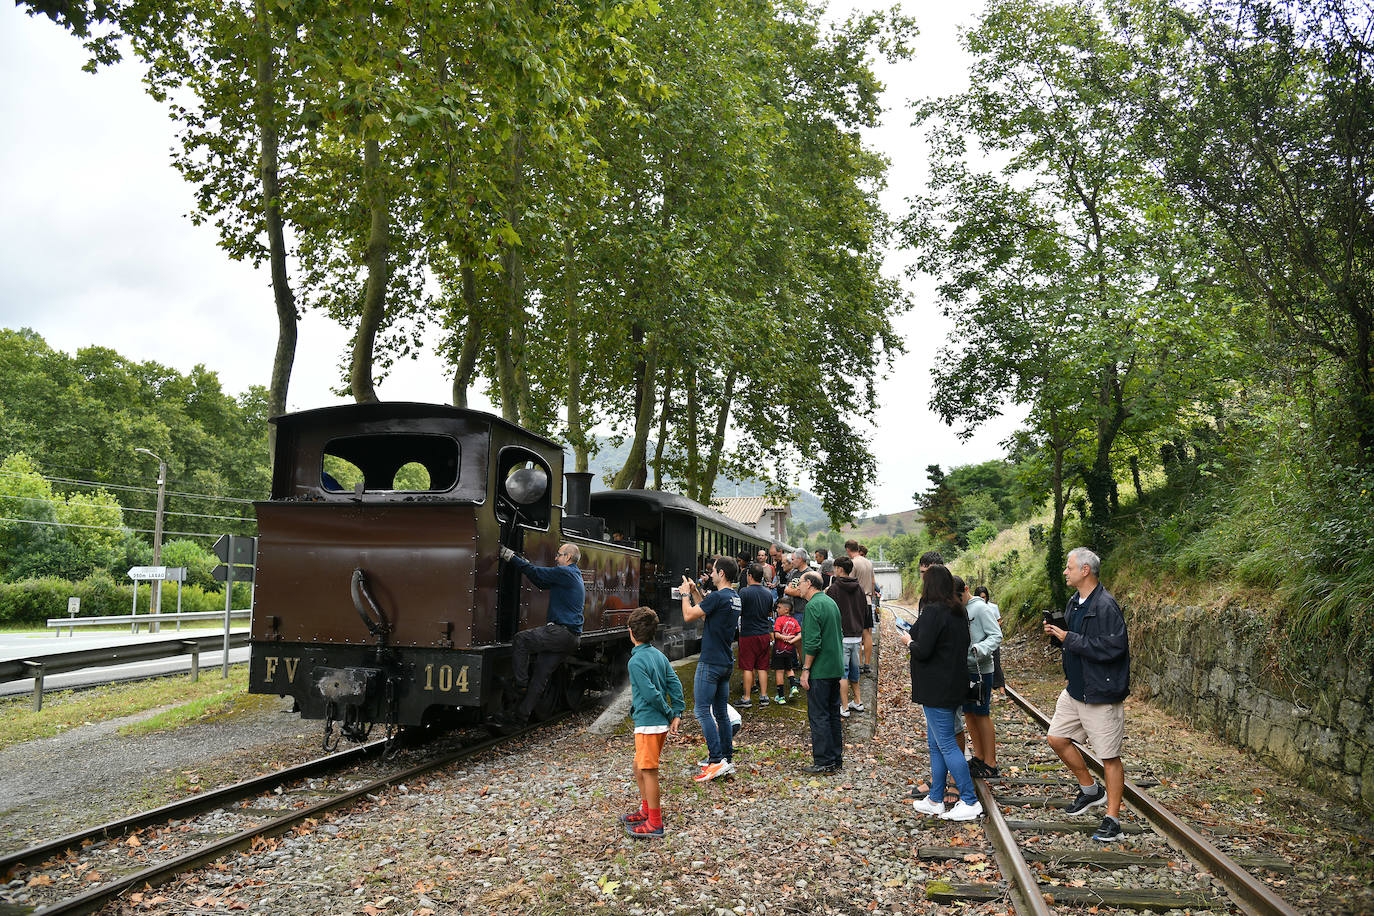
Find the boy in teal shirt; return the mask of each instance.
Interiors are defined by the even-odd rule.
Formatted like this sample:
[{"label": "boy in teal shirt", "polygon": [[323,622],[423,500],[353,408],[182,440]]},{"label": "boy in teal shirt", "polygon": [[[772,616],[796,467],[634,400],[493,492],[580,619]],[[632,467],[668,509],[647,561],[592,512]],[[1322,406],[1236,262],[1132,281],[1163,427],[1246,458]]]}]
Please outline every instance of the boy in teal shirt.
[{"label": "boy in teal shirt", "polygon": [[632,696],[632,717],[635,727],[635,745],[634,772],[641,796],[641,807],[621,818],[627,832],[634,838],[663,837],[664,833],[661,811],[659,775],[659,759],[668,735],[677,735],[685,702],[680,680],[665,655],[650,644],[657,630],[658,617],[650,607],[639,607],[627,620],[633,647],[628,665]]}]

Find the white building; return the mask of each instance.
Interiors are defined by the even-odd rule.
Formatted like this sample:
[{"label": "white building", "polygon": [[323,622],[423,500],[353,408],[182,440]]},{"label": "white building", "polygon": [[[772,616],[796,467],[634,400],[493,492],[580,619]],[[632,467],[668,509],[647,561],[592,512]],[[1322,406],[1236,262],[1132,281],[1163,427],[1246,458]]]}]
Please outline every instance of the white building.
[{"label": "white building", "polygon": [[771,504],[767,497],[755,496],[753,497],[736,497],[714,498],[711,503],[712,508],[734,521],[758,531],[761,536],[780,543],[786,543],[786,522],[790,515],[790,507]]}]

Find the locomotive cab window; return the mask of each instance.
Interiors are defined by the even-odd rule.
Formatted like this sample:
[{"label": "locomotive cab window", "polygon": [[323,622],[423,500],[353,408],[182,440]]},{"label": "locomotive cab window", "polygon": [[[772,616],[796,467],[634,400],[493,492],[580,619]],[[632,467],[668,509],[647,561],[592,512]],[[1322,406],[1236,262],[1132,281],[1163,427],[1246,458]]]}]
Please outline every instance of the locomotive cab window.
[{"label": "locomotive cab window", "polygon": [[458,441],[448,436],[412,434],[382,434],[336,438],[327,443],[323,450],[320,478],[322,489],[328,492],[355,492],[376,493],[436,493],[450,491],[457,482],[461,455]]},{"label": "locomotive cab window", "polygon": [[497,468],[497,487],[496,514],[499,519],[507,521],[516,513],[521,524],[538,529],[547,529],[550,523],[552,502],[552,476],[546,463],[538,455],[524,448],[506,447],[500,451]]}]

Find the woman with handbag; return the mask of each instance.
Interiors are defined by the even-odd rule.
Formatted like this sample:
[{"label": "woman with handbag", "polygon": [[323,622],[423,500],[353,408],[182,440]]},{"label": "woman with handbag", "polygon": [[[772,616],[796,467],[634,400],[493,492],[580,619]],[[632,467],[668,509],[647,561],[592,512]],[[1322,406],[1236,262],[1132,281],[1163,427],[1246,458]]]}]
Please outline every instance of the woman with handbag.
[{"label": "woman with handbag", "polygon": [[[909,634],[899,631],[899,637],[909,646],[912,690],[912,702],[921,704],[925,717],[928,744],[931,760],[930,796],[912,802],[918,812],[958,821],[974,820],[984,812],[977,799],[968,764],[955,739],[955,724],[960,709],[967,700],[970,685],[966,666],[970,637],[965,610],[954,594],[953,578],[947,567],[934,564],[923,573],[922,609]],[[947,812],[943,796],[947,775],[952,775],[961,800]]]}]

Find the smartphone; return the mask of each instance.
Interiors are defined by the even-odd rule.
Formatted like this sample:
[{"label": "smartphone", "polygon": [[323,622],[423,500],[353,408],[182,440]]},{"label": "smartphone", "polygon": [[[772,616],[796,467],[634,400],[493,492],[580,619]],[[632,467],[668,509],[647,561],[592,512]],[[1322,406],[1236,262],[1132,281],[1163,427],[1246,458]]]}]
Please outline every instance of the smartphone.
[{"label": "smartphone", "polygon": [[897,627],[905,631],[910,631],[912,624],[901,617],[894,615],[894,622]]},{"label": "smartphone", "polygon": [[680,600],[682,597],[682,593],[680,587],[673,587],[670,593],[672,600]]},{"label": "smartphone", "polygon": [[1044,611],[1042,614],[1043,624],[1049,625],[1054,623],[1054,617],[1052,611]]}]

